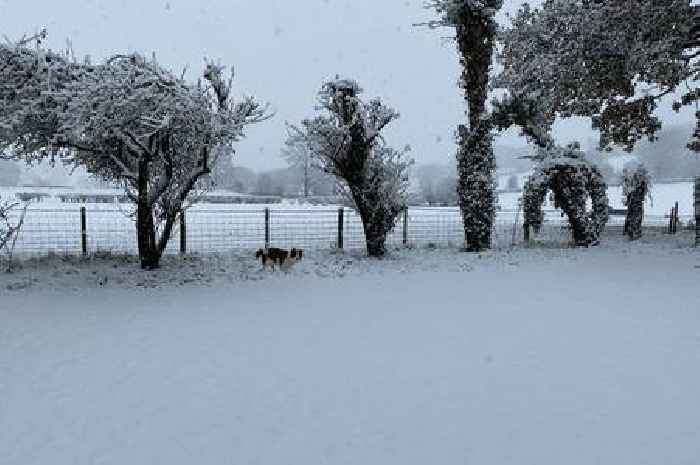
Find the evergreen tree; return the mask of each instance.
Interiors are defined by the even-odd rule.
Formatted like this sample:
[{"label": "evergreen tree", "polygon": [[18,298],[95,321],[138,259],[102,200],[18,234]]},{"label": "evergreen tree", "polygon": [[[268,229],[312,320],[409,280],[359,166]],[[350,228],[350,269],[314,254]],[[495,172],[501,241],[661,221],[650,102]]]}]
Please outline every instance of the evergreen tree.
[{"label": "evergreen tree", "polygon": [[502,6],[502,0],[435,0],[427,4],[439,14],[440,19],[429,25],[436,27],[442,26],[456,29],[455,39],[460,55],[462,70],[460,85],[464,90],[468,108],[468,124],[458,127],[458,141],[459,147],[457,157],[458,176],[457,191],[464,224],[466,250],[471,251],[481,251],[490,247],[497,203],[495,175],[496,164],[493,148],[492,125],[488,122],[486,105],[489,91],[489,74],[496,42],[497,26],[495,15]]}]

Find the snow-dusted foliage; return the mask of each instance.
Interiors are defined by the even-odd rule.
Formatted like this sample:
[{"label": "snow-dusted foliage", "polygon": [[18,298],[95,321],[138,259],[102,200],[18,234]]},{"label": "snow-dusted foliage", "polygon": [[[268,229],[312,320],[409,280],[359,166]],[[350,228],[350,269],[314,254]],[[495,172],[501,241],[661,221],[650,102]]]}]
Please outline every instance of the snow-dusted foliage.
[{"label": "snow-dusted foliage", "polygon": [[28,204],[21,206],[19,202],[4,200],[0,196],[0,254],[4,255],[7,261],[7,270],[12,271],[12,258],[16,242],[23,226],[27,210]]},{"label": "snow-dusted foliage", "polygon": [[[694,14],[689,0],[634,0],[628,1],[546,0],[538,9],[524,4],[512,21],[512,25],[502,33],[503,46],[498,55],[504,70],[497,80],[497,85],[519,95],[538,94],[546,108],[546,118],[580,116],[592,118],[594,127],[601,131],[600,147],[618,144],[630,150],[639,139],[646,137],[653,140],[662,123],[654,113],[660,99],[672,92],[693,73],[692,57],[686,52],[699,44],[690,40]],[[688,96],[686,104],[694,100]]]},{"label": "snow-dusted foliage", "polygon": [[241,139],[245,126],[268,118],[266,108],[250,97],[235,103],[231,97],[232,79],[224,79],[224,67],[211,63],[206,66],[203,83],[191,84],[155,62],[137,54],[114,56],[102,64],[79,63],[63,55],[21,43],[17,45],[3,45],[0,49],[0,97],[9,109],[0,116],[0,148],[10,148],[15,154],[28,160],[59,156],[66,163],[83,166],[92,174],[122,183],[137,207],[137,226],[139,249],[143,268],[156,268],[169,240],[173,227],[198,181],[208,174],[222,153],[230,153],[233,143]]},{"label": "snow-dusted foliage", "polygon": [[495,175],[496,163],[492,145],[491,125],[487,117],[486,103],[489,90],[489,76],[497,33],[496,13],[502,6],[502,0],[432,0],[426,5],[437,12],[440,19],[429,24],[434,27],[442,26],[454,28],[462,69],[461,81],[468,107],[468,125],[461,125],[458,129],[459,150],[457,155],[458,177],[458,197],[464,223],[466,247],[468,251],[480,251],[490,247],[496,208]]},{"label": "snow-dusted foliage", "polygon": [[399,213],[406,207],[406,197],[408,186],[408,170],[412,162],[407,156],[407,150],[398,151],[386,146],[380,132],[399,116],[397,112],[385,106],[378,98],[365,103],[360,97],[362,90],[355,81],[337,79],[324,84],[319,93],[319,108],[325,114],[303,121],[298,131],[303,134],[316,163],[326,172],[337,177],[363,222],[368,254],[372,256],[382,256],[385,252],[386,235],[394,228]]},{"label": "snow-dusted foliage", "polygon": [[[595,245],[608,220],[608,208],[607,185],[598,169],[585,160],[585,155],[577,144],[571,144],[565,147],[552,146],[539,149],[538,162],[532,175],[525,184],[523,200],[526,227],[531,227],[538,231],[544,220],[542,206],[549,190],[553,193],[555,205],[567,215],[571,228],[574,242],[579,246]],[[591,210],[587,209],[590,198]]]},{"label": "snow-dusted foliage", "polygon": [[651,191],[651,178],[649,172],[643,164],[640,163],[633,166],[624,167],[623,172],[623,202],[627,209],[627,214],[624,228],[625,232],[632,241],[641,238],[642,234],[642,225],[644,214],[644,203]]}]

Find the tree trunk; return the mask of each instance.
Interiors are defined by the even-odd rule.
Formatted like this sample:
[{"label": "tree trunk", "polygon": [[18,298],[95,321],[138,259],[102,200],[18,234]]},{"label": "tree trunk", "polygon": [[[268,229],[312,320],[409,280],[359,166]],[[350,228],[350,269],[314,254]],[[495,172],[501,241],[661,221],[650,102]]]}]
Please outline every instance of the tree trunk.
[{"label": "tree trunk", "polygon": [[137,215],[137,220],[136,224],[137,230],[138,251],[142,269],[147,270],[157,269],[160,263],[161,253],[157,245],[155,225],[153,216],[152,207],[149,202],[148,196],[149,192],[148,186],[149,172],[149,165],[148,161],[142,161],[139,163],[138,184]]},{"label": "tree trunk", "polygon": [[358,212],[362,221],[366,244],[367,252],[368,256],[380,258],[384,256],[386,252],[385,244],[388,231],[385,229],[384,222],[373,216],[368,208],[361,203],[358,206],[356,201]]},{"label": "tree trunk", "polygon": [[625,231],[630,240],[636,240],[642,238],[642,226],[644,214],[644,200],[646,195],[645,191],[640,189],[630,193],[627,200],[627,215],[625,224],[626,228]]},{"label": "tree trunk", "polygon": [[385,256],[386,252],[386,242],[387,232],[382,229],[383,228],[370,224],[364,227],[365,232],[367,253],[371,257],[380,258]]},{"label": "tree trunk", "polygon": [[157,246],[155,226],[152,211],[148,206],[142,206],[139,200],[137,215],[137,230],[139,254],[142,269],[147,270],[157,269],[160,263],[161,253]]},{"label": "tree trunk", "polygon": [[484,127],[472,134],[467,134],[467,129],[462,126],[460,143],[461,147],[458,156],[458,169],[459,177],[457,189],[459,204],[462,215],[465,234],[465,249],[470,252],[477,252],[491,248],[492,233],[495,217],[495,210],[496,202],[494,173],[495,167],[495,160],[492,147],[491,136]]},{"label": "tree trunk", "polygon": [[496,187],[494,177],[496,164],[493,152],[490,126],[484,122],[488,92],[489,74],[495,42],[495,26],[491,21],[468,14],[462,18],[463,23],[457,27],[457,43],[461,55],[462,73],[461,85],[464,89],[466,102],[468,107],[468,127],[462,125],[459,129],[459,140],[460,146],[457,158],[459,177],[457,191],[464,224],[466,250],[472,252],[482,251],[491,247],[491,239],[496,211]]}]

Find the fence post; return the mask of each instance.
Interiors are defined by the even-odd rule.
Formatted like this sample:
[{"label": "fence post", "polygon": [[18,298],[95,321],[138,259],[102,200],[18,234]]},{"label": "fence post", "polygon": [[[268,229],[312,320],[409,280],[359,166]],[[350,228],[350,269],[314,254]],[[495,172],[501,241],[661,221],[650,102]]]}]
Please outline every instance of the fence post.
[{"label": "fence post", "polygon": [[186,219],[186,215],[184,209],[180,215],[180,253],[183,255],[187,253],[187,242]]},{"label": "fence post", "polygon": [[87,226],[86,207],[80,207],[81,227],[81,247],[83,256],[87,256]]},{"label": "fence post", "polygon": [[695,200],[694,204],[695,210],[695,226],[696,236],[695,243],[696,247],[700,247],[700,176],[697,176],[695,182],[695,196],[694,194]]},{"label": "fence post", "polygon": [[264,211],[265,215],[265,248],[269,248],[270,246],[270,211],[269,207],[266,207]]},{"label": "fence post", "polygon": [[341,251],[344,247],[344,208],[342,207],[338,210],[337,233],[337,248]]},{"label": "fence post", "polygon": [[679,214],[679,202],[676,202],[675,205],[675,214],[674,229],[674,233],[675,235],[678,231],[678,224],[680,223]]},{"label": "fence post", "polygon": [[404,247],[408,246],[408,235],[409,217],[409,213],[408,208],[407,206],[404,210],[403,215],[403,243]]},{"label": "fence post", "polygon": [[669,234],[673,234],[673,230],[674,214],[674,208],[672,207],[670,211],[669,217],[668,232]]}]

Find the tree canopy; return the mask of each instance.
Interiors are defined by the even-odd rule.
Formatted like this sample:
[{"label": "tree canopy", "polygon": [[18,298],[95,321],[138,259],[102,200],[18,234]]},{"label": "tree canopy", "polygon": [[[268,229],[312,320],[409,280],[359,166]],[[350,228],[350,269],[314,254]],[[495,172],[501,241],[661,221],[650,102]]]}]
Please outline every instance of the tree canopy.
[{"label": "tree canopy", "polygon": [[[696,76],[695,55],[688,51],[698,45],[691,40],[695,14],[689,0],[545,0],[541,7],[533,8],[525,4],[512,19],[512,25],[502,32],[499,59],[504,69],[495,83],[495,87],[505,87],[515,96],[539,100],[544,119],[551,125],[556,117],[582,116],[592,118],[593,128],[600,130],[600,147],[607,148],[614,144],[631,150],[635,143],[645,137],[653,141],[662,123],[654,113],[662,98],[678,90],[680,84]],[[698,94],[692,89],[682,100],[689,104]]]}]

